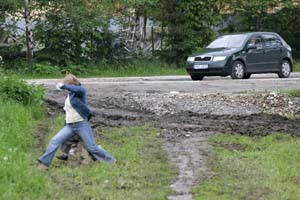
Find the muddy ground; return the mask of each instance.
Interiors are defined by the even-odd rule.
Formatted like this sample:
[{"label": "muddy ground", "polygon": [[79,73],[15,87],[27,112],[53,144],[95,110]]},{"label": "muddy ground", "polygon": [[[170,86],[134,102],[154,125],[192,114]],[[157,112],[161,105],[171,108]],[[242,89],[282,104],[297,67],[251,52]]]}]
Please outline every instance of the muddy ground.
[{"label": "muddy ground", "polygon": [[[167,93],[131,93],[127,92],[109,93],[103,93],[95,88],[87,87],[89,104],[95,114],[92,120],[92,125],[95,130],[102,127],[116,127],[137,125],[146,123],[150,123],[160,129],[160,136],[163,143],[163,147],[167,154],[170,162],[174,164],[178,170],[178,175],[171,186],[174,191],[173,195],[168,198],[172,200],[192,200],[191,189],[200,184],[203,179],[213,176],[214,174],[209,168],[207,161],[212,147],[207,141],[208,137],[214,134],[230,133],[235,134],[252,135],[264,135],[271,134],[275,132],[283,132],[295,136],[299,136],[300,124],[300,120],[292,117],[300,114],[300,98],[291,98],[286,95],[274,93],[236,94],[211,94]],[[66,93],[48,88],[45,97],[45,101],[48,107],[49,115],[55,115],[62,112],[65,94]]]}]

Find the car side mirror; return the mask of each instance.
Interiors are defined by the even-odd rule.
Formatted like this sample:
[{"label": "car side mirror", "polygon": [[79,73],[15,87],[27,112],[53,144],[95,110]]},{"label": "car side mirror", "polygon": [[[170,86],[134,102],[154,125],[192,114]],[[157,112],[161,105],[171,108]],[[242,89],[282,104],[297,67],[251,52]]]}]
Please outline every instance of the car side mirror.
[{"label": "car side mirror", "polygon": [[248,50],[253,49],[257,49],[257,45],[250,43],[247,45],[247,48]]}]

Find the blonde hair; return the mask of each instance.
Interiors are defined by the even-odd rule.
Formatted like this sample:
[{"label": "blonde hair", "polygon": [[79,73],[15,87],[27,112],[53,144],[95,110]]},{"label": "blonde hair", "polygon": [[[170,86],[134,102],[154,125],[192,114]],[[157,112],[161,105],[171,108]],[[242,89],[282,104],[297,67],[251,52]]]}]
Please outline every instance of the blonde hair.
[{"label": "blonde hair", "polygon": [[75,75],[68,73],[70,74],[66,74],[65,79],[64,77],[63,82],[64,84],[77,85],[81,85],[81,84],[78,79],[77,79]]}]

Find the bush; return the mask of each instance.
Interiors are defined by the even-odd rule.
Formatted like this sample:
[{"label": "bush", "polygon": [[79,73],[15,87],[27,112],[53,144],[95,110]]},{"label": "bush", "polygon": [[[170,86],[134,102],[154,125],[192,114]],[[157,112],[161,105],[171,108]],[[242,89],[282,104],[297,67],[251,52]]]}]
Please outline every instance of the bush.
[{"label": "bush", "polygon": [[89,71],[87,66],[83,65],[70,65],[68,66],[63,68],[62,73],[71,73],[78,76],[81,75],[87,74],[88,72]]},{"label": "bush", "polygon": [[43,103],[44,86],[30,85],[25,82],[26,81],[20,80],[12,76],[0,76],[0,93],[2,94],[2,98],[5,100],[11,100],[15,101],[24,105],[42,105]]},{"label": "bush", "polygon": [[40,63],[42,64],[36,64],[33,69],[33,72],[39,75],[57,75],[61,74],[60,69],[58,66],[53,66],[49,64],[44,64]]},{"label": "bush", "polygon": [[0,49],[0,55],[2,56],[3,60],[9,60],[14,59],[20,55],[22,53],[20,53],[23,46],[20,44],[15,44],[17,45],[5,46],[1,46]]}]

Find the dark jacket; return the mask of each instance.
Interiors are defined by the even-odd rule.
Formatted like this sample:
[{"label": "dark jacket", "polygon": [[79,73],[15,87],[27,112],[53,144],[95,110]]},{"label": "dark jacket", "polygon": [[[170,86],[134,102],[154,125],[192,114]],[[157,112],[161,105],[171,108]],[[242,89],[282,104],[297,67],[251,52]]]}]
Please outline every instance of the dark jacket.
[{"label": "dark jacket", "polygon": [[61,88],[61,89],[65,89],[69,91],[70,92],[69,94],[70,102],[73,108],[79,113],[82,118],[88,121],[91,118],[92,114],[91,110],[88,108],[87,103],[86,96],[86,92],[84,88],[80,85],[72,85],[64,84]]}]

